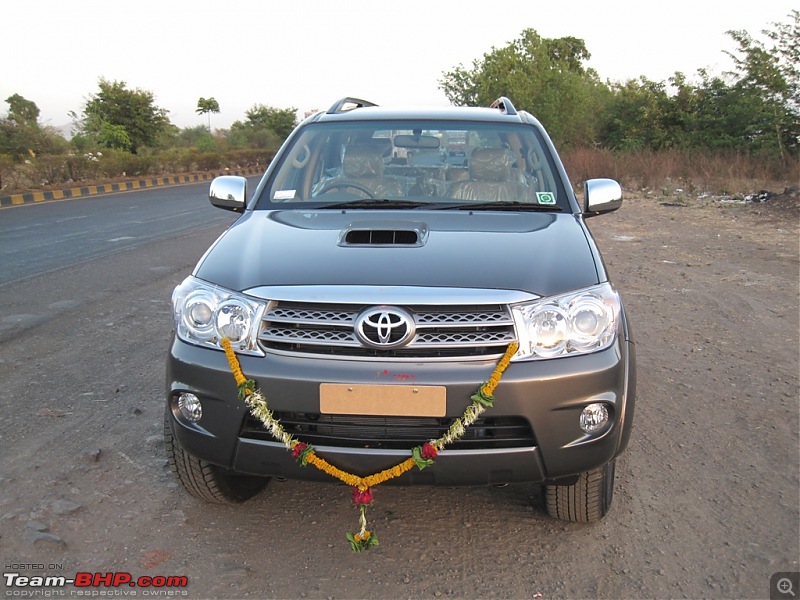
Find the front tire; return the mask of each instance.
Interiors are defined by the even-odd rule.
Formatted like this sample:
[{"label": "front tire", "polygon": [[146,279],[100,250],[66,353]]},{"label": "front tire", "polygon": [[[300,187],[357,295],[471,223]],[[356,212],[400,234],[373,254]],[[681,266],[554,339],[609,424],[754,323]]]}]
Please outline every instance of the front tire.
[{"label": "front tire", "polygon": [[218,466],[197,458],[185,451],[174,435],[171,414],[168,408],[165,413],[164,426],[165,447],[170,468],[184,489],[197,498],[214,504],[239,504],[251,498],[261,491],[269,482],[271,478],[234,474]]},{"label": "front tire", "polygon": [[612,503],[615,474],[615,461],[613,460],[604,466],[594,470],[582,473],[574,484],[565,486],[551,485],[544,485],[547,512],[551,516],[558,519],[573,522],[595,522],[601,520],[607,513]]}]

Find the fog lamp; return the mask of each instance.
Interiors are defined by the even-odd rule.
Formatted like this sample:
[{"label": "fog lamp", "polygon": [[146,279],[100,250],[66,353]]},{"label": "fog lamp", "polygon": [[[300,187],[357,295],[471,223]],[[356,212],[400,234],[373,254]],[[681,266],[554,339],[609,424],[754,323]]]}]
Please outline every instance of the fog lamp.
[{"label": "fog lamp", "polygon": [[593,403],[586,406],[581,413],[580,418],[580,426],[583,431],[588,434],[596,433],[605,427],[609,420],[609,414],[605,403]]},{"label": "fog lamp", "polygon": [[195,394],[183,392],[178,396],[178,407],[181,414],[184,418],[191,422],[196,422],[200,420],[202,416],[202,406],[200,400]]}]

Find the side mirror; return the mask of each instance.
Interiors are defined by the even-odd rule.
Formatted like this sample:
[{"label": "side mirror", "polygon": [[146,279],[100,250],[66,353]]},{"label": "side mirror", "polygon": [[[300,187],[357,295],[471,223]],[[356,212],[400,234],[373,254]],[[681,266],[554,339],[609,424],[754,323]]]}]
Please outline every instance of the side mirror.
[{"label": "side mirror", "polygon": [[622,206],[622,190],[620,185],[617,181],[610,179],[590,179],[585,182],[584,187],[584,203],[583,212],[586,217],[592,216],[617,210]]},{"label": "side mirror", "polygon": [[210,186],[209,197],[210,203],[216,207],[237,212],[240,212],[244,210],[246,203],[247,182],[246,178],[239,176],[219,176],[214,179]]}]

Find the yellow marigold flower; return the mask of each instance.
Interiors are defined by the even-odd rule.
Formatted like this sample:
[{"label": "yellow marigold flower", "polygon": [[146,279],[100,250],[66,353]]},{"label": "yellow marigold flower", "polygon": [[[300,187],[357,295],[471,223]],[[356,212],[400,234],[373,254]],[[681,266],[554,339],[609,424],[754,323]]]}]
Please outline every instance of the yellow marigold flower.
[{"label": "yellow marigold flower", "polygon": [[[306,456],[306,463],[311,464],[323,472],[363,492],[371,487],[403,475],[417,464],[413,456],[390,468],[363,478],[338,469],[311,451]],[[261,420],[271,435],[292,451],[299,442],[284,430],[279,420],[274,418],[261,391],[248,389],[244,391],[249,397],[245,400],[253,415]],[[443,450],[445,446],[464,435],[466,428],[474,422],[486,409],[482,406],[474,403],[467,406],[462,417],[454,421],[446,433],[441,438],[428,442],[438,451]],[[500,381],[503,373],[518,348],[518,343],[510,344],[488,380],[479,390],[490,397]],[[247,381],[229,339],[224,337],[221,342],[232,373],[239,387]],[[358,543],[371,540],[371,532],[364,529],[363,533],[353,534],[351,539]],[[362,504],[362,528],[366,525]],[[376,536],[373,542],[369,542],[367,547],[378,544]],[[359,551],[363,548],[354,545],[353,550]]]}]

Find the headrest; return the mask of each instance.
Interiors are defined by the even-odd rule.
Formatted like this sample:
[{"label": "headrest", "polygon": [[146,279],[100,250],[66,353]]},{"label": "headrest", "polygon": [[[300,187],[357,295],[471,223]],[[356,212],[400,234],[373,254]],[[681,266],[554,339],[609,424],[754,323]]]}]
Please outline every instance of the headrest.
[{"label": "headrest", "polygon": [[469,173],[472,180],[495,182],[504,182],[510,179],[511,158],[508,151],[503,148],[476,148],[471,155],[469,163]]},{"label": "headrest", "polygon": [[379,148],[369,145],[352,145],[346,147],[343,159],[343,173],[345,177],[354,178],[360,178],[381,177],[383,173],[384,163]]}]

